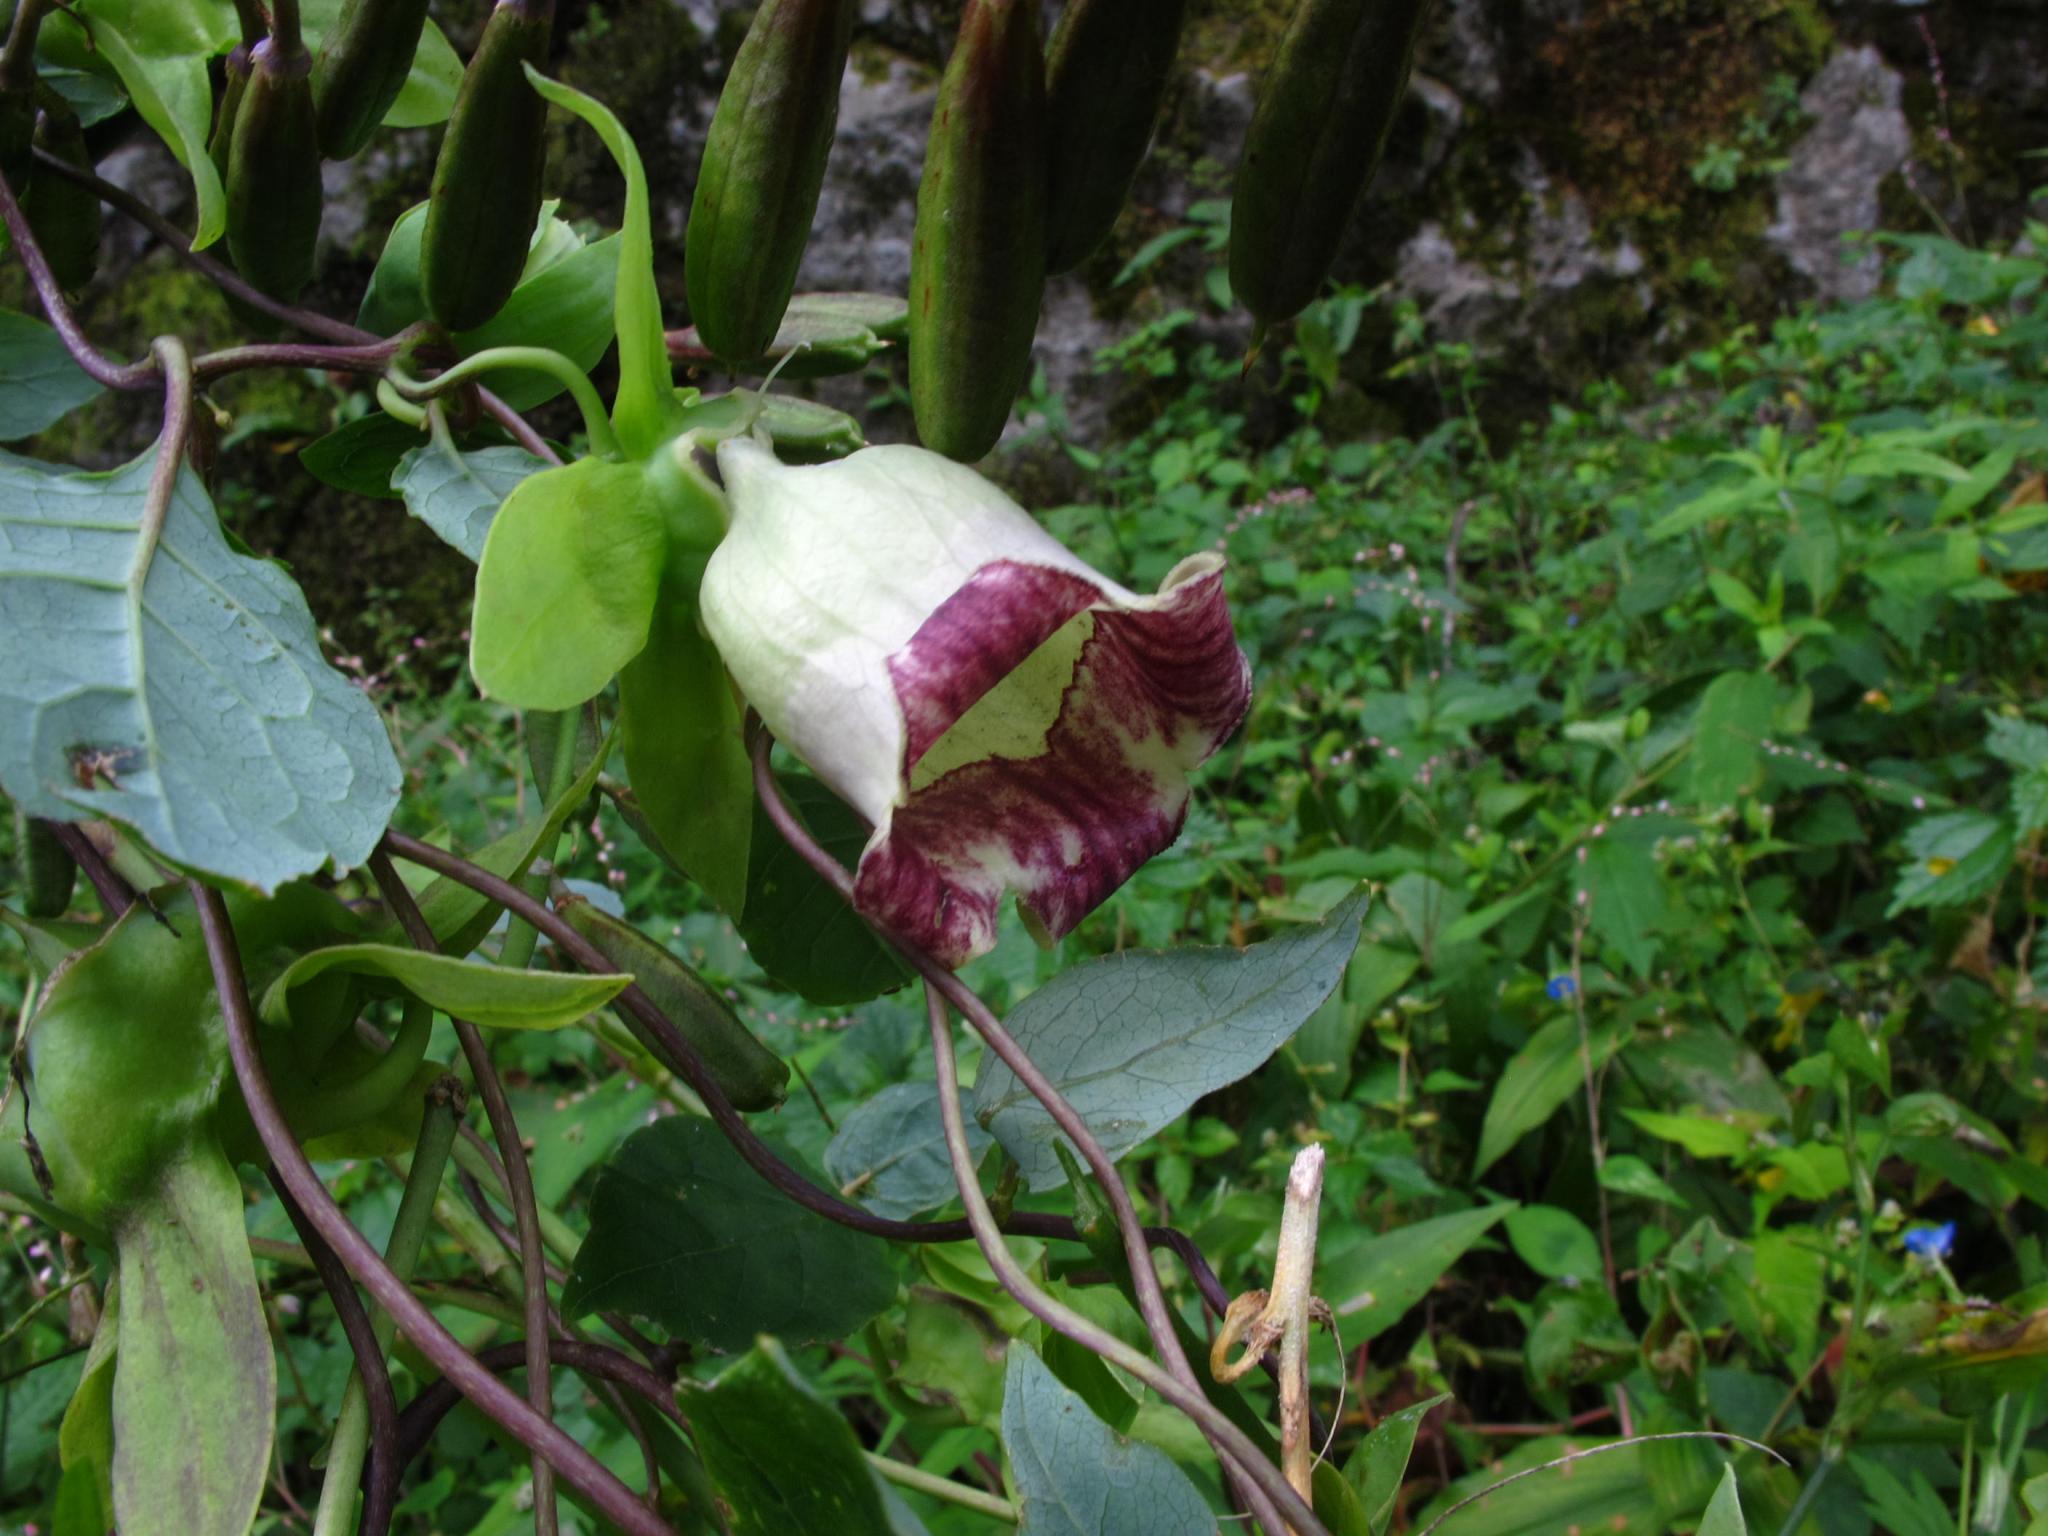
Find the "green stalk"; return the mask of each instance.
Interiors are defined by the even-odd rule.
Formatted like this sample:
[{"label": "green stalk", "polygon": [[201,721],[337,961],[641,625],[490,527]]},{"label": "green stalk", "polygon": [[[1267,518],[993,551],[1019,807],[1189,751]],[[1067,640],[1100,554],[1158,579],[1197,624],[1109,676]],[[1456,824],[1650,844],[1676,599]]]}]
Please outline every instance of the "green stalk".
[{"label": "green stalk", "polygon": [[[576,781],[575,754],[580,724],[580,708],[553,713],[531,713],[526,717],[531,729],[553,731],[555,740],[548,784],[535,786],[540,792],[543,812],[555,805]],[[509,969],[526,969],[530,964],[540,936],[531,925],[513,917],[500,950],[499,965]],[[544,901],[547,896],[547,875],[529,872],[520,884],[534,899]],[[560,845],[559,838],[555,849],[550,851],[549,864],[553,864]]]},{"label": "green stalk", "polygon": [[[453,1153],[457,1166],[472,1177],[489,1193],[509,1205],[510,1201],[498,1170],[480,1147],[464,1137],[456,1142]],[[546,1247],[564,1263],[572,1261],[581,1244],[581,1238],[550,1208],[536,1201],[542,1237]]]},{"label": "green stalk", "polygon": [[[452,1078],[442,1078],[428,1093],[421,1129],[385,1256],[393,1273],[408,1282],[415,1270],[456,1134],[462,1102],[461,1090]],[[354,1529],[358,1489],[368,1441],[369,1418],[367,1401],[360,1373],[352,1370],[334,1430],[312,1536],[347,1536]],[[372,1329],[380,1349],[388,1352],[396,1325],[389,1313],[379,1307],[373,1312]]]}]

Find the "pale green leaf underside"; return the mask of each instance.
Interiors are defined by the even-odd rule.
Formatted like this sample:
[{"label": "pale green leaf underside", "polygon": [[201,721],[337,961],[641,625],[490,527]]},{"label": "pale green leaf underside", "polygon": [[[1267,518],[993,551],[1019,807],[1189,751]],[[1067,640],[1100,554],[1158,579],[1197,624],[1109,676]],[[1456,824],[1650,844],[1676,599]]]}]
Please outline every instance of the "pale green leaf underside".
[{"label": "pale green leaf underside", "polygon": [[242,1188],[210,1135],[167,1166],[157,1190],[123,1221],[117,1233],[121,1306],[113,1398],[113,1489],[119,1528],[126,1536],[175,1536],[248,1530],[263,1492],[275,1422],[275,1362],[244,1224]]},{"label": "pale green leaf underside", "polygon": [[[1251,1073],[1285,1043],[1333,991],[1354,951],[1367,897],[1348,897],[1320,924],[1295,929],[1244,951],[1190,948],[1166,953],[1134,952],[1106,957],[1068,969],[1027,998],[1008,1020],[1011,1034],[1068,1098],[1112,1157],[1119,1156],[1171,1122],[1201,1097]],[[1017,1162],[1034,1191],[1056,1187],[1065,1181],[1053,1147],[1059,1133],[1051,1118],[1009,1070],[991,1058],[975,1086],[975,1114]]]},{"label": "pale green leaf underside", "polygon": [[153,453],[109,474],[58,471],[11,455],[0,455],[0,656],[0,785],[31,815],[66,820],[108,816],[133,826],[160,854],[182,866],[267,889],[332,864],[358,866],[375,846],[397,801],[401,771],[372,701],[324,662],[305,597],[278,566],[231,551],[196,475],[182,469],[153,548],[141,528]]},{"label": "pale green leaf underside", "polygon": [[1008,1350],[1001,1428],[1004,1449],[1015,1480],[1020,1504],[1019,1536],[1196,1536],[1217,1531],[1217,1521],[1195,1486],[1160,1449],[1117,1436],[1029,1348],[1017,1343]]},{"label": "pale green leaf underside", "polygon": [[[945,1143],[936,1082],[922,1081],[888,1085],[846,1115],[824,1153],[825,1170],[842,1190],[857,1187],[856,1198],[871,1212],[893,1219],[910,1219],[945,1205],[956,1196],[956,1187]],[[991,1140],[971,1119],[965,1127],[971,1153],[978,1164]]]},{"label": "pale green leaf underside", "polygon": [[26,315],[0,309],[0,442],[13,442],[37,433],[101,394],[102,388],[80,369],[51,327]]},{"label": "pale green leaf underside", "polygon": [[449,441],[433,441],[405,453],[393,473],[390,485],[403,495],[408,511],[473,562],[480,561],[490,525],[505,497],[524,479],[548,467],[545,461],[519,447],[497,446],[465,453]]}]

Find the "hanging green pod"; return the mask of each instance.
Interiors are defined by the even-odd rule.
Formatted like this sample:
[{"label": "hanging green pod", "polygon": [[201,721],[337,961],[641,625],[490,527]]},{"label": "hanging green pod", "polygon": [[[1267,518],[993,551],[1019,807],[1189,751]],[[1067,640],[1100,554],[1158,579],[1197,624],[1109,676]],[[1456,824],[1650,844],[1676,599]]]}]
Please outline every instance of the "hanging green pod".
[{"label": "hanging green pod", "polygon": [[663,945],[581,897],[557,902],[559,914],[613,965],[630,974],[702,1057],[711,1075],[737,1109],[749,1112],[773,1109],[786,1099],[790,1070],[786,1062],[762,1045],[747,1029],[721,994]]},{"label": "hanging green pod", "polygon": [[433,173],[421,257],[422,288],[430,314],[449,330],[471,330],[494,316],[517,286],[541,203],[546,103],[526,79],[525,66],[545,63],[552,24],[553,0],[499,0],[487,21],[456,98]]},{"label": "hanging green pod", "polygon": [[1296,314],[1315,297],[1335,261],[1341,240],[1375,169],[1399,108],[1430,0],[1300,0],[1262,87],[1239,169],[1232,214],[1230,276],[1235,296],[1263,324],[1275,323]]},{"label": "hanging green pod", "polygon": [[229,170],[234,123],[250,74],[250,44],[239,44],[225,57],[223,90],[208,143],[208,155],[224,183]]},{"label": "hanging green pod", "polygon": [[263,293],[285,302],[293,301],[311,278],[324,199],[311,86],[311,57],[303,45],[282,47],[274,36],[258,43],[251,51],[249,78],[234,118],[227,179],[227,236],[229,249],[240,274]]},{"label": "hanging green pod", "polygon": [[686,280],[691,311],[700,339],[719,357],[735,364],[758,358],[770,348],[789,303],[811,228],[834,135],[855,7],[853,0],[762,0],[719,97],[694,195],[686,247]]},{"label": "hanging green pod", "polygon": [[397,99],[411,69],[427,17],[427,0],[346,0],[336,24],[325,36],[314,63],[313,86],[319,142],[324,158],[343,161],[360,152]]},{"label": "hanging green pod", "polygon": [[1047,65],[1048,235],[1047,272],[1057,274],[1079,266],[1109,235],[1152,138],[1177,53],[1187,0],[1070,0],[1049,44]]},{"label": "hanging green pod", "polygon": [[1027,379],[1043,288],[1046,241],[1045,93],[1038,0],[967,0],[956,45],[940,84],[918,198],[912,259],[909,328],[910,391],[918,433],[925,446],[958,461],[972,462],[993,448]]},{"label": "hanging green pod", "polygon": [[77,866],[49,823],[28,817],[16,807],[14,824],[16,861],[20,872],[22,912],[31,919],[44,920],[61,917],[69,908],[76,881]]},{"label": "hanging green pod", "polygon": [[[103,226],[103,210],[98,194],[60,175],[47,172],[35,178],[21,202],[37,241],[61,288],[70,294],[88,284],[96,271]],[[90,172],[92,164],[78,117],[52,92],[45,95],[45,105],[35,133],[34,145],[53,157]]]}]

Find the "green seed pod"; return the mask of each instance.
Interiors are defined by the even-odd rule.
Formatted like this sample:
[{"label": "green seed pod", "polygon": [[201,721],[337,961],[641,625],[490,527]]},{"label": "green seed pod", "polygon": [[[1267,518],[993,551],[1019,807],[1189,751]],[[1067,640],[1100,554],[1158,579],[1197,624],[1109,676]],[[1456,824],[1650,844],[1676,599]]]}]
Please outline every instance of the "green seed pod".
[{"label": "green seed pod", "polygon": [[234,120],[227,181],[227,241],[238,272],[259,290],[281,301],[291,302],[312,277],[323,197],[311,86],[311,57],[302,46],[288,53],[266,38],[251,51],[250,75]]},{"label": "green seed pod", "polygon": [[1044,81],[1037,0],[968,0],[953,53],[940,84],[918,198],[910,283],[909,352],[910,391],[919,435],[928,448],[965,463],[981,458],[996,444],[1028,374],[1044,279],[1046,179]]},{"label": "green seed pod", "polygon": [[427,0],[346,0],[338,20],[324,38],[314,64],[313,83],[319,142],[324,158],[344,161],[361,151],[396,100],[411,69],[427,16]]},{"label": "green seed pod", "polygon": [[545,62],[552,21],[552,0],[498,0],[468,66],[444,136],[432,180],[421,255],[422,286],[429,311],[446,328],[458,331],[479,327],[500,309],[517,285],[540,207],[546,103],[525,78],[524,65]]},{"label": "green seed pod", "polygon": [[772,1109],[785,1100],[790,1069],[785,1061],[766,1049],[744,1026],[722,996],[664,946],[583,898],[559,902],[560,915],[622,972],[630,973],[643,991],[669,1017],[704,1060],[711,1075],[738,1109],[751,1112]]},{"label": "green seed pod", "polygon": [[15,814],[15,846],[21,877],[23,914],[38,921],[60,917],[69,909],[78,867],[47,822],[26,817],[17,807]]},{"label": "green seed pod", "polygon": [[717,356],[735,364],[761,357],[774,340],[795,286],[833,140],[855,6],[852,0],[762,0],[721,93],[708,138],[691,212],[686,249],[686,279],[690,307],[700,338]]},{"label": "green seed pod", "polygon": [[1152,138],[1177,51],[1187,0],[1070,0],[1049,45],[1047,67],[1048,203],[1048,273],[1071,271],[1094,252],[1109,235]]},{"label": "green seed pod", "polygon": [[1314,298],[1335,260],[1341,240],[1379,160],[1401,101],[1429,0],[1299,0],[1262,90],[1239,168],[1232,219],[1230,278],[1236,297],[1264,324],[1294,316]]},{"label": "green seed pod", "polygon": [[[22,201],[25,213],[60,287],[68,293],[84,288],[96,271],[103,224],[103,209],[97,194],[60,175],[48,173],[36,177]],[[59,103],[46,107],[36,131],[34,144],[56,158],[89,171],[93,167],[78,117]]]},{"label": "green seed pod", "polygon": [[242,43],[230,51],[225,60],[223,91],[208,144],[208,155],[224,182],[229,170],[234,124],[250,73],[250,46]]}]

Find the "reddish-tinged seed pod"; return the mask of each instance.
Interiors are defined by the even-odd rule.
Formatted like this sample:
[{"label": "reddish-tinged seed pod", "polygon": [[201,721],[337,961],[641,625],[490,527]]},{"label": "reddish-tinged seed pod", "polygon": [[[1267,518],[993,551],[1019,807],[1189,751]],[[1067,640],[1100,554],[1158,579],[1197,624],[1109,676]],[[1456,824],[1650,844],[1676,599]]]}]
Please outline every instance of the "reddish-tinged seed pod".
[{"label": "reddish-tinged seed pod", "polygon": [[249,78],[235,115],[227,176],[227,241],[238,272],[254,286],[279,301],[293,301],[311,277],[324,198],[311,88],[311,57],[303,46],[283,46],[273,36],[251,50]]},{"label": "reddish-tinged seed pod", "polygon": [[1334,263],[1343,236],[1383,151],[1386,138],[1399,109],[1429,0],[1300,0],[1264,82],[1239,169],[1232,216],[1230,278],[1236,297],[1264,324],[1295,315],[1313,299]]},{"label": "reddish-tinged seed pod", "polygon": [[918,198],[912,261],[909,325],[910,389],[918,434],[927,447],[962,462],[977,460],[996,444],[1027,376],[1044,283],[1046,181],[1043,61],[1037,0],[967,0],[956,45],[940,85]]},{"label": "reddish-tinged seed pod", "polygon": [[421,257],[422,288],[430,314],[449,330],[472,330],[494,316],[518,284],[540,206],[546,105],[525,76],[525,66],[545,63],[552,23],[553,0],[500,0],[488,19],[457,96],[433,173]]},{"label": "reddish-tinged seed pod", "polygon": [[1187,0],[1069,0],[1048,48],[1047,70],[1048,206],[1048,273],[1071,271],[1094,252],[1109,235],[1152,138],[1177,53]]},{"label": "reddish-tinged seed pod", "polygon": [[852,0],[762,0],[723,89],[708,137],[687,234],[686,279],[692,317],[703,344],[728,362],[747,362],[767,352],[787,311],[817,205],[834,132],[855,7]]}]

